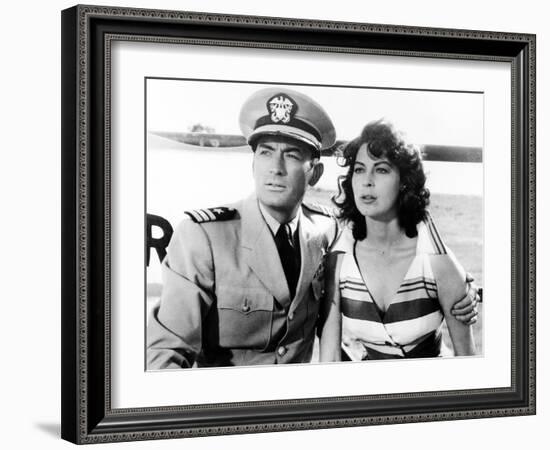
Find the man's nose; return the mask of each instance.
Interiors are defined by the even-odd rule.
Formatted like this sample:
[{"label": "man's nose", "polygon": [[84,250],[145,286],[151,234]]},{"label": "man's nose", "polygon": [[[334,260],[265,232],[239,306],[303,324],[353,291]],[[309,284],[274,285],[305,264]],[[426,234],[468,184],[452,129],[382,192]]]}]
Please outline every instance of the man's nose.
[{"label": "man's nose", "polygon": [[282,153],[280,154],[275,153],[271,161],[270,171],[271,173],[282,174],[285,172],[285,165],[284,156]]}]

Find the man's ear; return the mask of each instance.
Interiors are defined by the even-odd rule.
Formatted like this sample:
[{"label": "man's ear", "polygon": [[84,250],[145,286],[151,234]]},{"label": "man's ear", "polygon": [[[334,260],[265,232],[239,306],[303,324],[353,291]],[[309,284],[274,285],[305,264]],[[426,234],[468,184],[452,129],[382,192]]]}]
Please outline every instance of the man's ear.
[{"label": "man's ear", "polygon": [[309,181],[309,186],[314,186],[318,181],[322,175],[324,171],[324,167],[323,163],[319,160],[320,161],[314,161],[313,164],[312,170],[313,172],[311,177]]}]

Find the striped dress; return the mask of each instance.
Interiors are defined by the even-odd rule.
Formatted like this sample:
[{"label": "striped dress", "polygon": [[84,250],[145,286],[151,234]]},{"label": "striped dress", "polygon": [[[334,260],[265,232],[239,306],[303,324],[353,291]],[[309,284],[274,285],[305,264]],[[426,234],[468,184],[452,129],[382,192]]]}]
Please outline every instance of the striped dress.
[{"label": "striped dress", "polygon": [[342,320],[342,349],[351,360],[402,358],[435,357],[441,355],[441,331],[443,320],[443,315],[438,299],[437,287],[430,262],[430,255],[448,253],[430,216],[417,226],[418,234],[416,253],[401,284],[385,312],[381,311],[374,301],[360,273],[355,256],[355,242],[348,231],[343,234],[341,244],[336,248],[344,251],[340,272],[340,289]]}]

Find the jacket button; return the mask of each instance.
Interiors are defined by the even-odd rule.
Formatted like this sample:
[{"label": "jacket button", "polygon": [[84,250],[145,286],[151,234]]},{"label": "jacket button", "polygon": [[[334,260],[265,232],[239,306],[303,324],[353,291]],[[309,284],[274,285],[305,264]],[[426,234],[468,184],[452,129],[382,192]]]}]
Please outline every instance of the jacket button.
[{"label": "jacket button", "polygon": [[249,312],[250,310],[250,306],[245,304],[245,305],[242,306],[242,311],[245,312]]},{"label": "jacket button", "polygon": [[280,346],[282,347],[279,347],[277,351],[278,355],[282,357],[283,356],[286,354],[287,350],[284,346]]}]

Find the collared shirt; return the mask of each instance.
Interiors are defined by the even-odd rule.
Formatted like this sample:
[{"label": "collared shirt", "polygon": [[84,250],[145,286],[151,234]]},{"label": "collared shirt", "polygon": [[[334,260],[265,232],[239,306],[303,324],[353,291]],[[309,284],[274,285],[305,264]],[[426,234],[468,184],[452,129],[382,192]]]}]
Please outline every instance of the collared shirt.
[{"label": "collared shirt", "polygon": [[[281,225],[276,219],[272,217],[262,203],[258,201],[259,208],[263,217],[271,231],[274,237],[276,235],[278,230]],[[293,237],[293,241],[295,242],[296,231],[298,227],[301,214],[301,208],[299,208],[297,213],[295,217],[289,222],[287,222],[290,228],[291,233]]]}]

